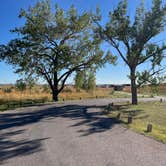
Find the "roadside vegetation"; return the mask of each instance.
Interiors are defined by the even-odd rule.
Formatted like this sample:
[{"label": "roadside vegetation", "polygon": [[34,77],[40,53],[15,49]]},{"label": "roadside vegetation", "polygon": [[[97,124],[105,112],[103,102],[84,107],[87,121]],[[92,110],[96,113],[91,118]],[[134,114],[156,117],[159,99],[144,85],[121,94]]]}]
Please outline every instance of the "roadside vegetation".
[{"label": "roadside vegetation", "polygon": [[[17,86],[7,85],[5,86],[0,86],[0,110],[3,110],[15,108],[25,106],[29,106],[41,103],[52,102],[52,97],[51,92],[48,86],[46,85],[36,85],[32,88],[27,87],[25,90],[22,86],[19,90]],[[94,91],[90,91],[82,89],[81,88],[78,92],[77,89],[73,87],[65,87],[59,97],[59,101],[74,100],[90,99],[95,98],[121,98],[130,97],[130,93],[117,92],[112,89],[114,88],[97,88],[96,87]]]},{"label": "roadside vegetation", "polygon": [[[117,103],[113,106],[109,106],[106,110],[110,118],[117,118],[120,114],[120,118],[118,119],[117,119],[120,124],[121,122],[124,126],[147,136],[155,138],[155,139],[163,142],[166,143],[166,119],[165,121],[166,113],[166,109],[165,111],[166,106],[166,102],[141,102],[137,105],[133,105],[127,104]],[[153,128],[152,127],[152,132],[147,132],[147,126],[148,124],[152,124]],[[130,124],[128,124],[128,117],[132,117],[132,123]]]},{"label": "roadside vegetation", "polygon": [[[19,107],[28,106],[44,103],[52,102],[52,96],[51,91],[48,85],[39,85],[35,83],[33,84],[26,83],[21,80],[18,80],[15,85],[6,85],[0,86],[0,110],[4,110],[11,109]],[[60,94],[59,97],[59,101],[76,100],[88,99],[103,98],[129,98],[131,97],[130,88],[126,89],[123,90],[125,91],[116,91],[112,88],[103,88],[97,87],[93,89],[85,88],[79,88],[79,90],[78,91],[78,86],[73,87],[75,86],[66,86]],[[161,85],[153,89],[151,87],[147,86],[144,87],[139,89],[139,93],[138,97],[141,98],[151,97],[158,96],[166,96],[166,87],[165,85]]]},{"label": "roadside vegetation", "polygon": [[139,89],[139,92],[144,95],[149,95],[150,97],[157,96],[164,96],[165,98],[166,94],[166,85],[164,84],[163,84],[159,86],[144,86]]},{"label": "roadside vegetation", "polygon": [[[67,80],[72,74],[76,73],[77,91],[83,87],[86,89],[94,89],[95,75],[96,71],[107,64],[116,65],[118,58],[121,58],[130,71],[129,76],[131,88],[131,100],[133,105],[138,103],[137,96],[138,88],[143,85],[157,85],[166,80],[163,74],[165,68],[164,64],[166,45],[164,42],[162,44],[156,41],[157,37],[163,33],[165,29],[166,6],[162,2],[161,0],[152,0],[150,7],[147,9],[143,0],[136,8],[133,16],[129,15],[128,8],[129,8],[127,0],[120,1],[114,9],[108,12],[108,20],[104,25],[102,15],[99,8],[96,8],[96,12],[93,13],[89,11],[80,12],[72,5],[67,11],[55,4],[54,9],[50,1],[38,1],[35,6],[30,6],[27,10],[21,9],[18,17],[24,19],[25,23],[20,27],[15,27],[10,31],[19,35],[15,38],[11,40],[6,44],[0,44],[0,60],[8,64],[13,66],[15,72],[26,77],[35,79],[39,78],[45,80],[49,86],[52,96],[52,100],[58,101],[60,96],[65,86]],[[84,75],[87,82],[89,82],[85,88],[84,81],[82,85],[81,75]],[[102,50],[102,43],[108,43],[109,45],[108,50]],[[143,66],[147,65],[148,67],[140,71],[138,67],[142,65]],[[115,53],[111,52],[115,49]]]}]

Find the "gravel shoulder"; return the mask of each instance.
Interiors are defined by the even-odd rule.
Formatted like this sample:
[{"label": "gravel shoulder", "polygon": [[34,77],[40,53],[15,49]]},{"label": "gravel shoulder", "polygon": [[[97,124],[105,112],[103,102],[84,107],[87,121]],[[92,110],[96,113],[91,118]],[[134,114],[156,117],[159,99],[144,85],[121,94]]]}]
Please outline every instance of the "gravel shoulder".
[{"label": "gravel shoulder", "polygon": [[[16,110],[0,113],[0,165],[9,166],[86,166],[161,166],[166,166],[166,145],[144,136],[136,133],[123,127],[116,122],[103,115],[101,111],[104,105],[113,102],[120,102],[129,101],[129,99],[95,99],[91,100],[71,101],[63,103],[57,103],[50,105],[22,108]],[[139,100],[148,101],[154,101],[156,98],[149,99],[145,98]]]}]

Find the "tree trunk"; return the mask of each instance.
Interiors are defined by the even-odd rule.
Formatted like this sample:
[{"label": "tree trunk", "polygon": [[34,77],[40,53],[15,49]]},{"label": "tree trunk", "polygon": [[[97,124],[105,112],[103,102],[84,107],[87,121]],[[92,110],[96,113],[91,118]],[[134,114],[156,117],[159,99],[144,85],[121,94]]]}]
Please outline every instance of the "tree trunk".
[{"label": "tree trunk", "polygon": [[56,90],[52,90],[52,100],[54,101],[58,101],[58,94]]},{"label": "tree trunk", "polygon": [[135,69],[131,69],[130,77],[131,81],[131,88],[132,100],[132,104],[138,105],[136,104],[138,104],[137,93],[136,77],[135,74]]},{"label": "tree trunk", "polygon": [[54,101],[58,101],[58,93],[59,95],[58,86],[58,75],[56,71],[54,73],[54,80],[53,91],[52,89],[53,93],[53,99]]}]

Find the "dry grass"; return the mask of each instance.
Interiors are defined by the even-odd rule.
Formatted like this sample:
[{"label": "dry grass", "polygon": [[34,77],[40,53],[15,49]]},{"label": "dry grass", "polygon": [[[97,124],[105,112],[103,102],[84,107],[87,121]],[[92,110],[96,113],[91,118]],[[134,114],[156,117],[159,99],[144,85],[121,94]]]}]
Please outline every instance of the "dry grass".
[{"label": "dry grass", "polygon": [[10,92],[4,92],[4,89],[1,89],[0,92],[0,102],[1,100],[0,105],[2,102],[2,101],[6,102],[15,101],[19,101],[31,99],[36,100],[44,98],[47,98],[49,101],[51,98],[51,94],[46,92],[43,92],[42,89],[38,88],[32,91],[28,90],[21,92],[16,90],[12,88],[12,91]]},{"label": "dry grass", "polygon": [[[32,90],[28,90],[28,89],[22,92],[18,91],[15,87],[9,86],[1,86],[0,89],[0,110],[12,109],[13,108],[25,106],[33,105],[36,103],[43,103],[52,101],[52,94],[51,94],[49,89],[45,87],[40,85],[41,86],[35,86]],[[59,95],[59,99],[60,101],[65,100],[76,100],[81,99],[100,98],[121,98],[130,97],[130,95],[122,92],[113,92],[115,91],[111,88],[95,88],[97,89],[93,92],[88,92],[84,90],[79,91],[81,92],[76,92],[76,89],[73,87],[65,87],[63,91]]]},{"label": "dry grass", "polygon": [[93,92],[88,92],[84,90],[79,91],[81,92],[77,92],[75,91],[77,90],[72,87],[68,88],[65,88],[61,94],[59,95],[60,99],[68,100],[72,100],[82,98],[82,99],[89,98],[94,98],[98,97],[96,98],[112,97],[114,96],[114,92],[112,88],[95,88],[97,89]]},{"label": "dry grass", "polygon": [[[45,89],[41,86],[37,86],[35,87],[31,90],[26,90],[22,92],[19,91],[14,88],[16,87],[8,86],[2,86],[4,87],[0,87],[0,104],[9,103],[7,102],[16,101],[35,100],[43,99],[43,98],[48,101],[52,101],[52,96],[49,90],[43,90]],[[59,96],[59,100],[73,100],[83,98],[81,99],[90,98],[94,98],[99,97],[97,98],[108,97],[114,97],[115,94],[114,93],[113,89],[109,88],[98,88],[93,92],[88,92],[84,90],[79,91],[81,92],[76,92],[75,88],[71,87],[66,87],[62,92]]]},{"label": "dry grass", "polygon": [[166,84],[161,84],[163,85],[158,86],[155,88],[156,87],[145,86],[139,89],[139,92],[142,94],[147,94],[153,96],[157,95],[158,96],[166,96]]}]

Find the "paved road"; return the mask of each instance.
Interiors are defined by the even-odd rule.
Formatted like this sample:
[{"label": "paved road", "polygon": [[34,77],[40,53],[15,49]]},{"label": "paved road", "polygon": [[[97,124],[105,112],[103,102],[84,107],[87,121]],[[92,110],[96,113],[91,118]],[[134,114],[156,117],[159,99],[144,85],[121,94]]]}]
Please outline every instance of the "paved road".
[{"label": "paved road", "polygon": [[[96,100],[89,100],[68,102],[59,104],[48,105],[37,107],[22,108],[15,111],[8,111],[0,114],[0,165],[9,166],[166,166],[166,145],[165,145],[154,140],[135,133],[122,127],[114,120],[108,118],[102,114],[101,110],[103,106],[111,102],[124,101],[128,99],[100,99]],[[144,99],[148,101],[153,99]]]}]

